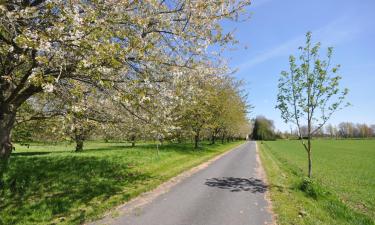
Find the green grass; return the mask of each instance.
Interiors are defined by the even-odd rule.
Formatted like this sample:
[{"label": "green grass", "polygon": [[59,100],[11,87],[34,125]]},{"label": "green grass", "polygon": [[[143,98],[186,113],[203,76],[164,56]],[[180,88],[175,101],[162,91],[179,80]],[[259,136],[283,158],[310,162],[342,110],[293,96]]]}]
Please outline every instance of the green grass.
[{"label": "green grass", "polygon": [[375,224],[375,140],[313,140],[313,181],[311,185],[312,191],[318,194],[314,197],[310,191],[301,191],[301,185],[303,178],[307,173],[307,155],[298,139],[294,141],[281,140],[258,143],[260,147],[261,157],[270,182],[271,198],[273,202],[274,210],[278,216],[278,224]]},{"label": "green grass", "polygon": [[145,144],[132,148],[124,143],[108,143],[90,142],[85,144],[86,150],[80,153],[73,153],[74,146],[66,144],[50,145],[34,144],[28,149],[24,146],[16,145],[16,151],[12,154],[9,169],[5,174],[6,189],[0,193],[0,224],[80,224],[100,217],[107,211],[115,206],[127,201],[141,193],[152,189],[163,182],[176,175],[240,144],[242,142],[234,142],[227,144],[219,144],[213,145],[203,144],[201,150],[193,150],[192,144],[167,144],[161,147],[159,155],[156,154],[156,148],[154,144]]}]

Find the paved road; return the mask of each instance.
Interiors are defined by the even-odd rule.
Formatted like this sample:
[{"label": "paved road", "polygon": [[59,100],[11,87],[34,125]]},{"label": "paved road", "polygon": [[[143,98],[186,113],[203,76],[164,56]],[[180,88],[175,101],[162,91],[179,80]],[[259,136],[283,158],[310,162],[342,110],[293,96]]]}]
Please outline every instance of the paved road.
[{"label": "paved road", "polygon": [[141,208],[134,209],[132,212],[111,220],[110,224],[137,225],[259,225],[266,224],[271,222],[271,216],[267,210],[267,202],[264,197],[267,186],[259,179],[257,179],[257,166],[255,142],[247,142],[211,164],[206,168],[196,173],[182,181],[175,186],[168,192],[159,196],[150,203]]}]

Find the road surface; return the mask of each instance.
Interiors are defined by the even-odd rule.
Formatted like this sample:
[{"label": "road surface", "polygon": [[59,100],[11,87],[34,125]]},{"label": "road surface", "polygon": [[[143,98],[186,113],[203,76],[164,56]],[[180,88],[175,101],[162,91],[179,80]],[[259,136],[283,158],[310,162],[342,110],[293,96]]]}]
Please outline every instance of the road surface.
[{"label": "road surface", "polygon": [[247,142],[215,161],[206,168],[198,172],[178,183],[167,192],[159,196],[149,203],[140,208],[136,208],[127,213],[116,218],[105,218],[104,220],[95,222],[94,224],[149,225],[254,225],[271,224],[272,220],[271,214],[268,210],[268,203],[265,199],[265,194],[267,187],[259,177],[259,171],[256,153],[256,146],[255,142]]}]

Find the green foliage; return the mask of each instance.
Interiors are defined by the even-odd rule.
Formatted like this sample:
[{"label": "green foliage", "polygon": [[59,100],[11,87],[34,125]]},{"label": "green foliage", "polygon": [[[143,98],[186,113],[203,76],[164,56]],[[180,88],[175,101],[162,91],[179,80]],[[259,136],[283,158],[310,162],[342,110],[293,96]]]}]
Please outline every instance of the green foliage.
[{"label": "green foliage", "polygon": [[156,156],[156,145],[151,143],[141,143],[133,148],[125,143],[113,143],[87,142],[87,150],[79,153],[72,153],[74,146],[66,143],[62,143],[55,145],[45,145],[31,144],[29,149],[23,146],[16,145],[16,149],[10,161],[9,168],[4,177],[6,189],[0,192],[0,224],[80,224],[99,217],[115,206],[127,201],[143,192],[153,189],[158,185],[183,171],[201,163],[216,155],[228,150],[241,143],[235,142],[223,145],[219,144],[214,145],[202,144],[201,151],[193,151],[193,144],[166,144],[160,147],[160,153]]},{"label": "green foliage", "polygon": [[369,224],[373,225],[375,222],[375,196],[373,195],[375,174],[373,173],[375,166],[372,161],[375,156],[375,140],[314,140],[315,152],[314,157],[316,162],[315,167],[315,179],[306,178],[301,181],[301,176],[306,172],[304,151],[300,151],[300,144],[298,140],[292,141],[281,140],[273,142],[265,142],[261,146],[261,157],[267,173],[271,188],[271,197],[274,209],[278,216],[279,224]]},{"label": "green foliage", "polygon": [[[345,102],[345,98],[348,93],[348,89],[341,89],[339,85],[341,78],[337,73],[341,65],[331,66],[333,48],[329,47],[327,50],[326,59],[321,59],[320,52],[321,43],[312,44],[311,37],[311,32],[306,33],[306,42],[304,47],[299,47],[300,53],[299,57],[290,56],[289,61],[290,67],[288,72],[282,71],[279,79],[277,101],[276,107],[281,111],[281,116],[285,123],[289,122],[296,125],[301,142],[307,153],[308,159],[308,176],[312,177],[311,142],[311,137],[318,132],[322,128],[335,112],[343,107],[348,106]],[[302,130],[303,126],[307,126],[306,134],[303,134]],[[308,140],[306,144],[302,136],[306,136]]]},{"label": "green foliage", "polygon": [[[282,71],[279,80],[278,90],[279,89],[277,99],[278,103],[276,107],[281,111],[281,116],[286,123],[291,122],[297,125],[299,130],[301,125],[312,122],[317,123],[316,129],[310,131],[312,135],[319,130],[328,120],[334,112],[338,110],[343,106],[345,98],[348,93],[348,89],[340,89],[339,84],[341,77],[337,74],[341,65],[331,66],[333,48],[327,48],[327,59],[320,59],[320,42],[312,46],[311,39],[311,32],[306,33],[306,43],[304,47],[298,47],[301,52],[299,57],[290,56],[289,60],[290,68],[290,72]],[[308,121],[303,121],[304,117]]]},{"label": "green foliage", "polygon": [[24,143],[31,142],[32,140],[32,135],[35,130],[36,129],[30,129],[26,124],[22,124],[18,126],[13,130],[12,134],[12,138],[14,142],[15,141],[19,143]]},{"label": "green foliage", "polygon": [[[178,128],[177,130],[181,133],[185,132],[185,137],[192,134],[198,142],[203,137],[209,137],[213,143],[216,138],[240,138],[245,139],[250,132],[250,123],[247,117],[247,113],[250,107],[246,102],[246,96],[242,92],[242,83],[237,81],[229,76],[218,77],[215,75],[193,74],[195,75],[187,77],[182,81],[180,81],[180,89],[176,92],[179,99],[185,100],[179,104],[173,112],[173,118],[176,118],[174,125]],[[194,91],[181,91],[181,89],[185,90],[187,85],[194,89]]]},{"label": "green foliage", "polygon": [[318,197],[322,197],[326,195],[327,194],[323,189],[317,182],[317,181],[308,177],[305,177],[300,184],[299,188],[309,196],[315,199],[318,199]]},{"label": "green foliage", "polygon": [[271,120],[269,120],[262,116],[258,116],[255,120],[252,135],[254,140],[275,140],[274,128],[273,121]]}]

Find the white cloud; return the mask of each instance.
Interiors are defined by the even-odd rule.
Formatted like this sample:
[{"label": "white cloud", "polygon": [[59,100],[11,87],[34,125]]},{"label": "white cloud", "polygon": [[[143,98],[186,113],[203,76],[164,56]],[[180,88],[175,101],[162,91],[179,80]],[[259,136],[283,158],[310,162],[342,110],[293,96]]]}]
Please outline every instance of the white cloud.
[{"label": "white cloud", "polygon": [[291,49],[296,48],[301,41],[303,40],[303,36],[302,36],[290,40],[281,44],[281,45],[275,47],[271,49],[269,49],[257,55],[256,57],[244,62],[237,66],[240,70],[247,69],[262,63],[271,59],[277,57],[289,54]]}]

